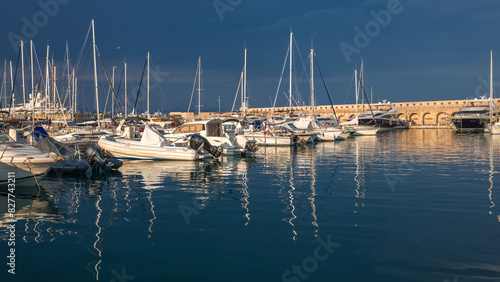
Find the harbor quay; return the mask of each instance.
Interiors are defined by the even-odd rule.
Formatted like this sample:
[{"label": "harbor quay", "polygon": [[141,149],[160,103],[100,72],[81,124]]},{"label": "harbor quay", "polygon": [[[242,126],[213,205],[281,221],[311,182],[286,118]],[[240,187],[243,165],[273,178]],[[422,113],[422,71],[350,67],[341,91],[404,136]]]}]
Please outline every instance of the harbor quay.
[{"label": "harbor quay", "polygon": [[[360,113],[369,111],[397,109],[398,115],[397,117],[403,120],[408,121],[411,127],[421,127],[430,128],[435,127],[439,128],[446,127],[453,127],[451,117],[465,107],[469,101],[474,103],[478,106],[482,105],[487,106],[487,100],[442,100],[438,101],[401,102],[389,103],[374,103],[355,106],[355,104],[334,105],[335,112],[340,123],[355,117],[357,112]],[[269,107],[267,108],[251,108],[247,111],[249,115],[257,115],[266,116],[289,113],[290,107],[277,107],[273,108]],[[189,120],[196,118],[206,119],[212,117],[229,115],[232,113],[205,112],[201,112],[200,117],[196,116],[192,113],[183,113],[178,112],[170,114],[180,115]],[[316,115],[327,116],[333,116],[332,106],[328,105],[320,105],[315,107],[314,111]],[[291,107],[292,114],[309,114],[313,111],[311,106]],[[500,107],[500,99],[494,99],[495,105]]]}]

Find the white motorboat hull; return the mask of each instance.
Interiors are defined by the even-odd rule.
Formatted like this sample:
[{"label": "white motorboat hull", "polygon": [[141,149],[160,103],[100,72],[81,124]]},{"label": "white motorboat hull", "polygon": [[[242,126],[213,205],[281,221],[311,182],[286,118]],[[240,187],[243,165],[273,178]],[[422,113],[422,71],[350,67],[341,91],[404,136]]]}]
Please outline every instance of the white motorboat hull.
[{"label": "white motorboat hull", "polygon": [[185,147],[163,146],[156,146],[142,145],[140,141],[136,141],[118,138],[113,138],[108,136],[104,136],[99,139],[98,143],[99,147],[114,157],[118,158],[148,160],[195,160],[202,159],[209,156],[199,154],[198,151]]},{"label": "white motorboat hull", "polygon": [[292,138],[287,136],[271,136],[265,135],[262,133],[245,133],[245,137],[249,139],[250,140],[254,140],[256,141],[258,145],[265,146],[292,146],[294,143]]},{"label": "white motorboat hull", "polygon": [[[16,186],[22,186],[35,185],[37,180],[43,178],[57,161],[54,154],[43,152],[33,147],[17,144],[12,147],[8,145],[0,146],[0,150],[2,150],[3,154],[0,158],[0,186],[3,186],[9,183],[9,179],[14,179]],[[8,177],[10,172],[13,177]],[[11,184],[14,180],[10,180]]]},{"label": "white motorboat hull", "polygon": [[319,130],[314,132],[317,133],[316,140],[320,142],[330,142],[344,140],[351,134],[349,132],[345,132],[345,133],[341,130],[330,130],[326,129],[328,130]]}]

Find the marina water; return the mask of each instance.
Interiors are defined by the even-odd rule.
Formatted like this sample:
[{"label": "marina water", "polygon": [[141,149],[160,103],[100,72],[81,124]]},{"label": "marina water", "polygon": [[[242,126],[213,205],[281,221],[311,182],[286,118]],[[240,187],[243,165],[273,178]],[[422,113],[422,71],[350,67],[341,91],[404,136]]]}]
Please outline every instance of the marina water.
[{"label": "marina water", "polygon": [[431,130],[414,129],[352,139],[341,142],[282,148],[262,148],[251,158],[225,158],[221,161],[187,162],[160,162],[126,161],[118,172],[91,179],[51,175],[40,181],[40,188],[16,188],[16,275],[7,273],[7,193],[4,189],[0,195],[2,212],[1,281],[498,281],[500,274],[500,201],[498,188],[500,181],[500,137],[481,134],[458,134],[449,129]]}]

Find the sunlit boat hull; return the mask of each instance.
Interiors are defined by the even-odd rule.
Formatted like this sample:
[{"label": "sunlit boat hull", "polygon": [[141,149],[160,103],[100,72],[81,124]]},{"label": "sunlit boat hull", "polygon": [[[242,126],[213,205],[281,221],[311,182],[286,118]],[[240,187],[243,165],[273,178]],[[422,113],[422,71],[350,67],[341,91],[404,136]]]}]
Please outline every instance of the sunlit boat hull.
[{"label": "sunlit boat hull", "polygon": [[116,139],[108,136],[104,136],[99,139],[98,144],[100,148],[114,157],[118,158],[148,160],[197,160],[209,157],[198,153],[198,151],[185,147],[161,146],[163,147],[143,145],[138,141],[116,138]]},{"label": "sunlit boat hull", "polygon": [[13,145],[1,145],[0,150],[4,151],[0,159],[0,186],[5,186],[6,184],[15,182],[16,186],[24,186],[35,185],[37,180],[43,178],[56,162],[53,154],[49,154],[32,147],[19,144]]}]

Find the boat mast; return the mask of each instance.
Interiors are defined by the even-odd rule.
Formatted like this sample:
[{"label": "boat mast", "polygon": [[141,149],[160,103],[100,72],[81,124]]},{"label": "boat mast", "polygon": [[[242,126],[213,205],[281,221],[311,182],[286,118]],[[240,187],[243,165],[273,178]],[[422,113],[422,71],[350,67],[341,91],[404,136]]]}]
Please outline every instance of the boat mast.
[{"label": "boat mast", "polygon": [[9,113],[10,115],[10,110],[13,105],[15,101],[14,100],[14,81],[13,76],[12,61],[8,61],[10,62],[10,70],[11,86],[11,105],[9,107]]},{"label": "boat mast", "polygon": [[[114,90],[115,88],[115,69],[118,67],[114,66],[113,65],[112,74],[112,86]],[[113,119],[114,113],[114,97],[112,97],[111,106],[112,110],[111,119]]]},{"label": "boat mast", "polygon": [[92,26],[93,46],[93,50],[94,72],[94,76],[95,94],[96,98],[97,116],[97,120],[98,124],[97,127],[100,128],[100,124],[99,107],[98,87],[97,80],[97,72],[96,57],[96,53],[95,34],[94,25],[94,21],[92,18]]},{"label": "boat mast", "polygon": [[73,122],[75,120],[76,104],[76,94],[75,89],[76,91],[75,78],[75,70],[73,67],[72,72],[72,77],[71,75],[72,83],[72,118]]},{"label": "boat mast", "polygon": [[147,57],[147,66],[148,64],[147,73],[147,116],[149,120],[150,118],[150,53],[148,50]]},{"label": "boat mast", "polygon": [[51,115],[52,120],[54,118],[54,114],[55,98],[55,75],[56,69],[54,63],[54,57],[52,57],[52,96],[51,111],[52,117]]},{"label": "boat mast", "polygon": [[[69,61],[69,52],[68,41],[66,41],[66,59],[65,57],[66,62],[67,80],[67,86],[66,93],[66,97],[70,98],[71,88],[71,77]],[[69,99],[70,108],[72,108],[72,107],[71,103],[72,99]],[[63,106],[64,105],[61,105],[61,109]],[[63,100],[66,101],[66,98]],[[64,71],[63,72],[64,74]]]},{"label": "boat mast", "polygon": [[22,102],[24,110],[26,110],[25,101],[25,80],[24,63],[24,43],[21,39],[21,60],[22,68],[21,66],[22,78],[22,95],[23,99]]},{"label": "boat mast", "polygon": [[[4,64],[4,70],[3,74],[2,87],[1,91],[3,92],[5,98],[5,102],[4,106],[6,109],[6,103],[7,83],[7,79],[6,81],[7,75],[7,64],[5,59]],[[0,95],[0,102],[2,98]]]},{"label": "boat mast", "polygon": [[127,101],[128,103],[127,94],[127,64],[128,63],[124,62],[125,81],[125,110],[124,115],[125,113],[124,119],[127,115]]},{"label": "boat mast", "polygon": [[311,100],[311,109],[312,107],[311,114],[313,116],[315,116],[315,110],[314,83],[314,50],[315,49],[311,48],[310,59],[310,71],[311,75],[310,80]]},{"label": "boat mast", "polygon": [[290,56],[289,77],[289,111],[291,115],[292,113],[292,76],[293,72],[292,68],[293,56],[293,32],[290,32],[290,44],[289,48],[290,52]]},{"label": "boat mast", "polygon": [[34,75],[33,56],[33,42],[34,41],[30,40],[30,48],[31,72],[31,98],[33,110],[35,106],[36,96],[34,92]]},{"label": "boat mast", "polygon": [[75,95],[75,101],[74,105],[75,111],[76,113],[77,105],[77,96],[78,86],[77,88],[78,84],[78,78],[75,77],[75,82],[74,86],[75,90],[74,97]]},{"label": "boat mast", "polygon": [[246,116],[247,112],[246,92],[247,84],[247,49],[245,46],[244,64],[244,68],[243,85],[243,94],[242,99],[243,115]]},{"label": "boat mast", "polygon": [[46,89],[43,101],[44,113],[44,117],[46,120],[47,116],[47,99],[50,92],[49,93],[50,89],[49,83],[50,85],[49,72],[49,64],[50,66],[49,57],[49,49],[50,49],[49,45],[47,45],[46,64],[46,80],[45,85],[46,83]]},{"label": "boat mast", "polygon": [[201,56],[199,57],[198,68],[198,118],[202,118],[200,117],[201,111]]},{"label": "boat mast", "polygon": [[493,122],[493,109],[492,104],[494,103],[493,98],[493,59],[492,50],[490,50],[490,101],[489,105],[490,109],[489,108],[490,118],[490,123]]},{"label": "boat mast", "polygon": [[355,87],[356,103],[356,115],[357,117],[359,113],[358,112],[358,99],[359,95],[358,84],[358,77],[357,70],[356,68],[354,73]]},{"label": "boat mast", "polygon": [[361,94],[361,103],[362,107],[361,112],[362,114],[364,111],[364,63],[362,58],[361,61],[360,78],[360,84],[361,90],[360,88]]}]

